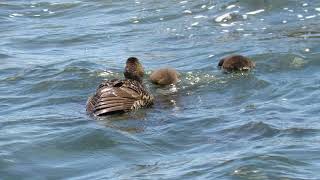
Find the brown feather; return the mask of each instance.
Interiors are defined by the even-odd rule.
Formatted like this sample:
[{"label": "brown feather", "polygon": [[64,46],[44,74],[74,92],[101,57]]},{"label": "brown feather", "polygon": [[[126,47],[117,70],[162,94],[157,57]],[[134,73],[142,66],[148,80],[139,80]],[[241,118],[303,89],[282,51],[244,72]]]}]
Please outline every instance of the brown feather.
[{"label": "brown feather", "polygon": [[150,79],[152,83],[161,85],[165,85],[176,84],[178,82],[179,78],[179,74],[175,69],[171,68],[161,68],[156,70],[150,75]]},{"label": "brown feather", "polygon": [[151,105],[153,101],[153,97],[147,92],[142,84],[137,81],[133,80],[125,79],[127,80],[117,80],[105,81],[101,84],[97,90],[96,94],[88,99],[87,106],[87,111],[97,116],[105,115],[110,114],[121,112],[125,112],[129,111],[133,109],[139,108]]},{"label": "brown feather", "polygon": [[255,67],[255,63],[251,61],[252,60],[244,56],[238,55],[233,55],[231,56],[226,57],[222,59],[221,59],[218,65],[218,66],[227,71],[246,71],[250,70]]}]

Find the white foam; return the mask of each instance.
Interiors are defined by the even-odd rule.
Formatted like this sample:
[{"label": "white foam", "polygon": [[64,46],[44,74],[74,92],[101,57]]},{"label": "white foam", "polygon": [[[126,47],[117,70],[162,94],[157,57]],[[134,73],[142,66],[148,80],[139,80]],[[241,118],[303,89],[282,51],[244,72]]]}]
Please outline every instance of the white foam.
[{"label": "white foam", "polygon": [[98,77],[107,77],[113,74],[113,72],[111,71],[102,71],[104,72],[100,72],[98,73]]},{"label": "white foam", "polygon": [[310,15],[312,16],[307,16],[304,18],[308,19],[315,18],[317,16],[315,15]]},{"label": "white foam", "polygon": [[227,14],[224,14],[220,16],[219,16],[216,18],[215,19],[216,22],[222,22],[224,20],[230,20],[232,18],[230,13],[225,13]]},{"label": "white foam", "polygon": [[192,14],[192,11],[190,10],[184,10],[186,11],[182,11],[187,14]]},{"label": "white foam", "polygon": [[14,13],[9,16],[11,17],[19,17],[23,16],[23,14],[15,13]]},{"label": "white foam", "polygon": [[227,24],[225,23],[221,23],[223,24],[219,24],[223,27],[229,27],[234,25],[234,23]]},{"label": "white foam", "polygon": [[240,173],[240,170],[234,170],[233,174],[237,175],[238,174]]},{"label": "white foam", "polygon": [[266,11],[263,9],[259,9],[259,10],[248,12],[245,14],[249,15],[253,15]]},{"label": "white foam", "polygon": [[195,22],[190,25],[192,26],[196,26],[200,23],[199,22]]},{"label": "white foam", "polygon": [[231,9],[237,6],[235,5],[230,5],[225,8],[227,9]]},{"label": "white foam", "polygon": [[208,16],[201,15],[198,15],[193,17],[195,19],[205,18],[208,18]]}]

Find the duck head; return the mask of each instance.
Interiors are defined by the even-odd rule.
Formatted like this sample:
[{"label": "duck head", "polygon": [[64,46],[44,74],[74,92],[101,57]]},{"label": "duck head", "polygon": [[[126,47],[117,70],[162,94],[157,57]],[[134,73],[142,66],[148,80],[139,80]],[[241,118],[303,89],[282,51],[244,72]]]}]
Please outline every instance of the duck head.
[{"label": "duck head", "polygon": [[249,59],[250,58],[240,55],[232,55],[227,57],[226,57],[220,60],[218,67],[223,69],[224,70],[228,72],[237,71],[250,71],[251,69],[255,67],[255,63]]},{"label": "duck head", "polygon": [[158,69],[152,72],[151,76],[150,74],[150,79],[152,83],[160,85],[165,85],[176,84],[179,80],[179,74],[175,69],[171,68],[160,68],[162,69]]},{"label": "duck head", "polygon": [[139,82],[142,82],[142,79],[144,75],[144,70],[138,59],[134,57],[131,57],[127,59],[126,63],[125,72],[124,70],[124,75],[126,79],[130,79],[135,80]]}]

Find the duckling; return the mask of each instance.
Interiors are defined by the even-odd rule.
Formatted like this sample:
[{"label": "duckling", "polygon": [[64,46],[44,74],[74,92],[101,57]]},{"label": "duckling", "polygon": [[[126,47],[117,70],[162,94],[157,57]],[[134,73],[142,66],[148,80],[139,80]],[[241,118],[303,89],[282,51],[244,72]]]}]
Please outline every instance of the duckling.
[{"label": "duckling", "polygon": [[104,80],[98,87],[95,94],[88,98],[86,108],[87,112],[96,116],[100,116],[118,113],[122,113],[134,110],[145,107],[149,107],[153,104],[154,98],[147,90],[142,83],[142,79],[144,75],[144,70],[138,59],[134,57],[131,57],[127,59],[125,68],[124,73],[125,79],[120,80],[118,79],[108,80]]},{"label": "duckling", "polygon": [[248,58],[241,55],[233,55],[231,56],[226,57],[222,59],[221,59],[218,65],[218,67],[222,68],[227,71],[249,71],[253,68],[255,67],[255,63],[253,62]]},{"label": "duckling", "polygon": [[161,68],[156,70],[150,75],[150,79],[152,83],[160,85],[165,85],[176,84],[178,82],[179,78],[179,74],[175,69],[171,68]]}]

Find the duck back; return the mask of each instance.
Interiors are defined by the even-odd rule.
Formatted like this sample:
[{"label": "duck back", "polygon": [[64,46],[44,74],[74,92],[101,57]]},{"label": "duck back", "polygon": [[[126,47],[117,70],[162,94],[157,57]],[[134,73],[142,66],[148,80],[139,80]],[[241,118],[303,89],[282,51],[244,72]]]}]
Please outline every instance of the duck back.
[{"label": "duck back", "polygon": [[132,110],[150,106],[153,102],[153,96],[148,93],[145,88],[140,82],[133,80],[128,79],[122,80],[115,79],[113,80],[107,80],[102,82],[97,89],[96,93],[88,99],[86,108],[88,113],[98,116],[106,115],[110,114],[127,112]]}]

